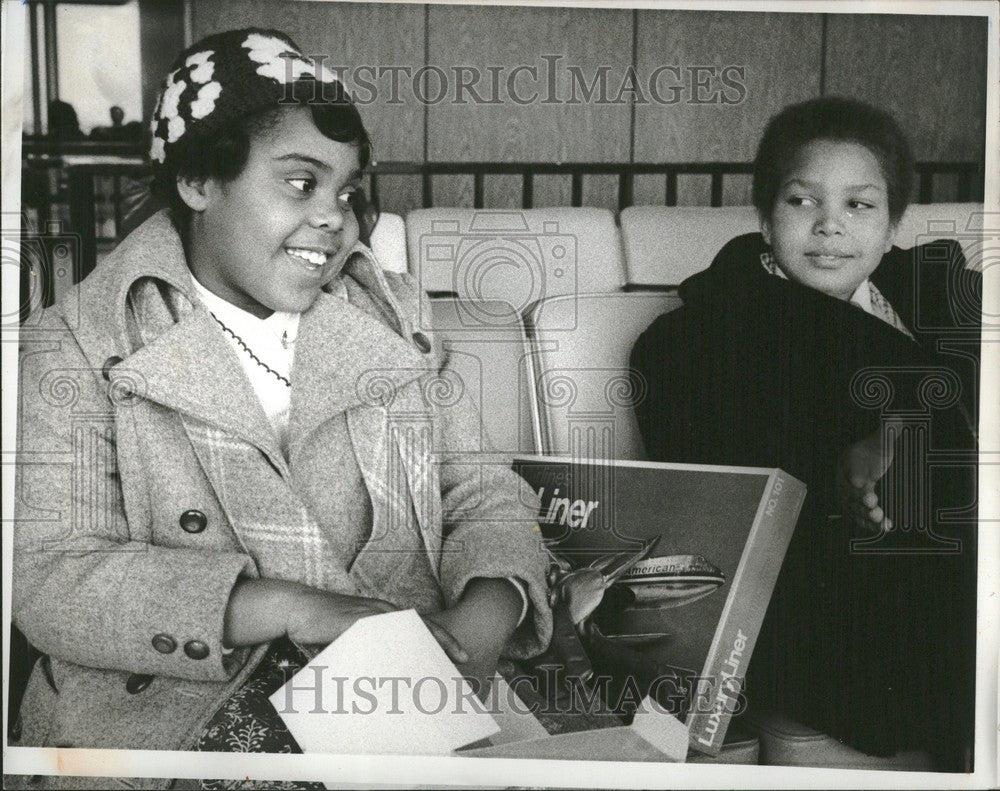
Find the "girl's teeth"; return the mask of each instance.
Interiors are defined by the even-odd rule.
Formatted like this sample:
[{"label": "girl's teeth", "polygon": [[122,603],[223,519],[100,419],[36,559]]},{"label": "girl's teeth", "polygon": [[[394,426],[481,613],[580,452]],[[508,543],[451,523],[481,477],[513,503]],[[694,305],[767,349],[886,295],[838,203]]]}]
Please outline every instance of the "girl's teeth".
[{"label": "girl's teeth", "polygon": [[300,259],[313,266],[322,266],[326,261],[327,257],[325,253],[310,250],[289,248],[287,252],[291,255]]}]

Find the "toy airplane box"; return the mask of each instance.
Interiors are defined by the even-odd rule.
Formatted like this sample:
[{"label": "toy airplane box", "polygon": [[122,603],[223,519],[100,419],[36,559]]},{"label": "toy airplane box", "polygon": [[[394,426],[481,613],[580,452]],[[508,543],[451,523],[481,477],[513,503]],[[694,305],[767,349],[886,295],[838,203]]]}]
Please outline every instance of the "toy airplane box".
[{"label": "toy airplane box", "polygon": [[611,684],[605,692],[620,695],[624,682],[632,683],[687,725],[691,748],[713,756],[719,753],[731,716],[742,709],[742,681],[807,489],[803,483],[779,469],[576,459],[536,456],[516,457],[513,468],[535,489],[541,500],[539,523],[552,553],[570,570],[601,568],[605,560],[656,544],[643,558],[621,570],[582,625],[582,641],[594,663],[595,677]]}]

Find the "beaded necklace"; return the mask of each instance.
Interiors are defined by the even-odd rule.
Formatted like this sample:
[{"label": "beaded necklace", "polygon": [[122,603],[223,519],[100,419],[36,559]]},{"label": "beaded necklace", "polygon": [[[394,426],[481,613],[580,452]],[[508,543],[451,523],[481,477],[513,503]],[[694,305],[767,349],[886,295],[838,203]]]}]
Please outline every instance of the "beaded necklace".
[{"label": "beaded necklace", "polygon": [[[273,375],[287,387],[291,387],[290,380],[276,371],[264,362],[255,354],[241,337],[227,326],[212,312],[211,314],[213,318],[225,332],[229,334],[250,357],[255,363]],[[283,337],[283,346],[287,341]],[[286,331],[285,336],[288,336]]]}]

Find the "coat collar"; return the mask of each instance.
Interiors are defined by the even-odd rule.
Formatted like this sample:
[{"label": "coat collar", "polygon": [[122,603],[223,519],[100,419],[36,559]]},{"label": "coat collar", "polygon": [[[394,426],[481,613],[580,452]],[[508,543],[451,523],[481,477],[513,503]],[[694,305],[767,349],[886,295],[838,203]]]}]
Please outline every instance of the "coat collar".
[{"label": "coat collar", "polygon": [[[197,298],[180,239],[166,211],[160,211],[125,239],[101,269],[112,298],[104,303],[105,319],[128,356],[110,374],[139,395],[209,422],[262,448],[275,458],[281,458],[272,429],[228,342],[207,310]],[[292,375],[290,433],[292,450],[326,418],[360,403],[388,408],[394,389],[434,368],[434,355],[422,353],[411,340],[412,322],[368,249],[359,244],[350,256],[341,276],[328,287],[341,297],[324,292],[301,318]]]}]

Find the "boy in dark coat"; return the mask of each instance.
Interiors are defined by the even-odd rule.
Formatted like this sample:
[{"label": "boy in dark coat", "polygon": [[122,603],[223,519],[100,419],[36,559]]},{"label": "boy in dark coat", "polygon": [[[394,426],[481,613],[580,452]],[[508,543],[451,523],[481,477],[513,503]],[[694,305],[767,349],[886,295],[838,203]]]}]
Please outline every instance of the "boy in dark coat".
[{"label": "boy in dark coat", "polygon": [[[857,101],[826,98],[787,108],[769,123],[755,161],[753,192],[763,232],[733,239],[707,269],[680,285],[683,307],[658,318],[633,349],[632,366],[650,388],[637,416],[651,460],[780,467],[806,482],[810,492],[785,561],[745,685],[750,704],[775,707],[872,755],[922,748],[936,754],[938,768],[960,771],[971,758],[974,671],[976,542],[974,510],[946,525],[938,517],[943,507],[966,508],[975,502],[974,459],[981,274],[968,269],[958,244],[940,241],[904,252],[891,244],[906,205],[914,166],[905,137],[891,117]],[[929,476],[927,452],[954,450],[967,466]]]}]

